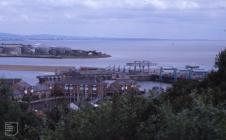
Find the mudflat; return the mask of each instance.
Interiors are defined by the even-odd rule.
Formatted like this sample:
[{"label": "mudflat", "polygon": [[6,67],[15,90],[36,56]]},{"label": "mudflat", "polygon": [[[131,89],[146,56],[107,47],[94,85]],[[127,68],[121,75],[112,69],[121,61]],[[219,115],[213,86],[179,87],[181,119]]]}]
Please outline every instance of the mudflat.
[{"label": "mudflat", "polygon": [[16,71],[38,71],[49,72],[64,71],[72,69],[74,69],[74,67],[70,66],[42,66],[26,65],[0,65],[0,70]]}]

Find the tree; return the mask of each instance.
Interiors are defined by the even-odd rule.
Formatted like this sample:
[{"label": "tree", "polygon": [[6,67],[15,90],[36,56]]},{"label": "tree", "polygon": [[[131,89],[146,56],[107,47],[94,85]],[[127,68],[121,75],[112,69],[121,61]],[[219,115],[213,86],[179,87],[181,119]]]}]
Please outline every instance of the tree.
[{"label": "tree", "polygon": [[215,63],[215,67],[218,68],[218,72],[222,72],[225,73],[226,69],[226,49],[225,49],[219,53],[216,58]]},{"label": "tree", "polygon": [[167,126],[163,131],[162,135],[163,134],[161,139],[166,140],[170,139],[185,140],[191,140],[195,139],[200,140],[211,140],[216,139],[221,140],[225,139],[226,135],[226,114],[225,110],[223,110],[213,106],[212,104],[205,104],[200,100],[195,99],[193,102],[192,106],[190,109],[186,109],[178,113],[174,113],[168,108],[166,112],[165,116],[167,116],[167,120],[166,122]]},{"label": "tree", "polygon": [[10,90],[7,84],[1,83],[0,86],[0,122],[1,126],[4,126],[4,123],[7,122],[18,122],[19,126],[18,125],[19,133],[14,137],[8,137],[4,135],[4,131],[2,128],[0,131],[0,139],[9,139],[28,140],[39,140],[40,138],[40,133],[42,125],[41,120],[35,116],[36,115],[31,112],[26,112],[28,111],[24,110],[26,108],[21,107],[21,104],[11,100],[10,91]]}]

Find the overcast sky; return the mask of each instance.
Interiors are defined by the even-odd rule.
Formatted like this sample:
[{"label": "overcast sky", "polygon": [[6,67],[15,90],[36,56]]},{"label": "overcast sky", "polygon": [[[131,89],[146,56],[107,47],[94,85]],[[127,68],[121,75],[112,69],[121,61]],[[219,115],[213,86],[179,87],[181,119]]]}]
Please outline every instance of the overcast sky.
[{"label": "overcast sky", "polygon": [[23,34],[53,34],[64,35],[85,36],[108,37],[129,37],[162,38],[208,39],[226,39],[226,0],[0,0],[0,32]]}]

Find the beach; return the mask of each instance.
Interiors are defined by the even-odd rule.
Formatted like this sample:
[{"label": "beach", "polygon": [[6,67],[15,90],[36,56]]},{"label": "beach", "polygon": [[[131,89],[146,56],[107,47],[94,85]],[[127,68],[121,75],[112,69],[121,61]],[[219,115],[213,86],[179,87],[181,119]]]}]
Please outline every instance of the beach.
[{"label": "beach", "polygon": [[35,71],[48,72],[64,71],[66,71],[72,69],[74,69],[74,67],[70,66],[42,66],[26,65],[0,65],[0,70],[15,71],[33,71],[37,72]]}]

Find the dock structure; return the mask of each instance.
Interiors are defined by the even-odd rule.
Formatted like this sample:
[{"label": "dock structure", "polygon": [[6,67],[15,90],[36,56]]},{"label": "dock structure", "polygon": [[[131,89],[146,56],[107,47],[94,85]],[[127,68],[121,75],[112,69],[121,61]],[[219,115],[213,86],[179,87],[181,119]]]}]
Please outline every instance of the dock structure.
[{"label": "dock structure", "polygon": [[[174,82],[175,81],[177,80],[177,70],[179,69],[172,67],[160,67],[160,69],[159,80],[162,81],[163,79],[163,72],[166,71],[172,71],[173,72],[172,75],[174,76],[170,76]],[[170,74],[171,74],[171,73],[170,72]]]},{"label": "dock structure", "polygon": [[195,70],[199,70],[199,66],[191,65],[186,65],[185,68],[189,71],[188,74],[188,79],[191,80],[192,78],[192,74]]},{"label": "dock structure", "polygon": [[63,72],[69,72],[67,71],[76,72],[76,71],[81,73],[80,74],[84,77],[88,78],[97,77],[103,80],[116,79],[123,79],[127,78],[128,80],[128,77],[134,80],[141,81],[161,81],[174,82],[178,80],[200,80],[204,79],[207,75],[208,73],[209,72],[203,69],[200,69],[200,67],[195,65],[186,65],[185,68],[181,69],[172,66],[170,67],[156,65],[158,64],[150,61],[144,60],[141,61],[135,61],[130,63],[126,63],[126,65],[122,66],[116,66],[104,68],[82,67],[79,69],[74,68],[76,67],[70,66],[42,66],[20,65],[0,65],[0,70],[19,71],[34,71],[53,72],[57,74],[49,78],[49,80],[55,81],[57,79],[61,79],[63,78],[58,76],[58,75]]},{"label": "dock structure", "polygon": [[151,66],[157,66],[157,63],[153,63],[149,61],[145,60],[141,61],[135,61],[131,63],[126,63],[126,66],[129,67],[129,71],[134,71],[135,72],[139,71],[140,72],[145,72],[146,67],[147,68],[147,72],[151,72],[150,71]]},{"label": "dock structure", "polygon": [[159,81],[174,82],[178,80],[201,80],[205,78],[207,76],[208,72],[207,70],[202,69],[201,70],[199,66],[195,65],[186,65],[184,69],[180,69],[172,66],[168,67],[164,66],[158,66],[158,64],[150,61],[144,60],[140,61],[137,61],[126,63],[126,66],[120,67],[122,66],[114,66],[109,68],[108,66],[107,71],[120,72],[127,74],[131,79],[139,81]]}]

